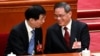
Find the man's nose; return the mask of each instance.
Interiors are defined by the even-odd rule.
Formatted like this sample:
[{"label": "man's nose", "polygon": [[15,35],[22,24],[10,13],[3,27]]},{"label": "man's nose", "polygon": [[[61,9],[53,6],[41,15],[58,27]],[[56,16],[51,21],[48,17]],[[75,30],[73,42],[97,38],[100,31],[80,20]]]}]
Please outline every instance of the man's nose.
[{"label": "man's nose", "polygon": [[58,17],[57,16],[57,20],[60,20],[62,18]]},{"label": "man's nose", "polygon": [[41,21],[44,23],[45,23],[45,20]]}]

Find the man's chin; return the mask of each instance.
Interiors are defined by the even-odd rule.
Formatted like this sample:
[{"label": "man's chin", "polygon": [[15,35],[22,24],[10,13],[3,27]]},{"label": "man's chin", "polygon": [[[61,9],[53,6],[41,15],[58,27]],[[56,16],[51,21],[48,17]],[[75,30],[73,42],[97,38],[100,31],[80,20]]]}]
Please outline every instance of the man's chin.
[{"label": "man's chin", "polygon": [[59,24],[59,26],[63,26],[63,24]]},{"label": "man's chin", "polygon": [[42,26],[38,26],[35,28],[40,28]]}]

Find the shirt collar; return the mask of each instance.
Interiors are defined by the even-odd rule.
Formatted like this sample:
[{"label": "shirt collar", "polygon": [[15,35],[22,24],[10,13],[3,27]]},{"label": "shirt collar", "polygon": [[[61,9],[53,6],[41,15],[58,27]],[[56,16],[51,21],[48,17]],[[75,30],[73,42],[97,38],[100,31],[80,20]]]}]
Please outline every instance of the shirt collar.
[{"label": "shirt collar", "polygon": [[[32,27],[30,27],[27,21],[28,20],[25,20],[25,24],[28,32],[31,32],[33,30]],[[35,28],[34,27],[34,29],[35,29]]]},{"label": "shirt collar", "polygon": [[[68,28],[69,31],[71,28],[72,20],[71,18],[69,22],[66,26]],[[63,29],[65,26],[62,27]]]}]

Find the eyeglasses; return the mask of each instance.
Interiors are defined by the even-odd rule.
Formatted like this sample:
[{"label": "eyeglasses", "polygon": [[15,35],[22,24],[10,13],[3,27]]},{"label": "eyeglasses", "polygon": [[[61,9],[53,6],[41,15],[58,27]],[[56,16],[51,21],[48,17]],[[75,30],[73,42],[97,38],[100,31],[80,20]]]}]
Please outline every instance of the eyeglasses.
[{"label": "eyeglasses", "polygon": [[58,14],[60,15],[55,15],[55,18],[62,18],[67,15],[65,14]]}]

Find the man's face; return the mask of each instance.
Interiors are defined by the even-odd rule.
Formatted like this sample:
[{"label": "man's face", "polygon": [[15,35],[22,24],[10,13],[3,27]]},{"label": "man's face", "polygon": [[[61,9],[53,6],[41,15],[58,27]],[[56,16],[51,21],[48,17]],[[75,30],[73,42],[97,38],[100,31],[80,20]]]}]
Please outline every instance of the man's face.
[{"label": "man's face", "polygon": [[56,8],[54,13],[55,15],[55,19],[56,19],[58,24],[61,26],[66,26],[69,22],[71,18],[72,13],[71,12],[70,10],[67,14],[65,11],[63,7],[59,7],[61,8]]},{"label": "man's face", "polygon": [[42,26],[42,25],[45,21],[46,16],[41,14],[42,15],[40,15],[38,20],[31,19],[31,24],[32,28],[38,28]]}]

